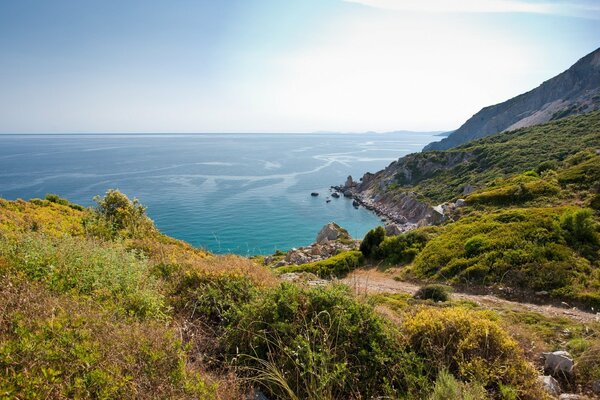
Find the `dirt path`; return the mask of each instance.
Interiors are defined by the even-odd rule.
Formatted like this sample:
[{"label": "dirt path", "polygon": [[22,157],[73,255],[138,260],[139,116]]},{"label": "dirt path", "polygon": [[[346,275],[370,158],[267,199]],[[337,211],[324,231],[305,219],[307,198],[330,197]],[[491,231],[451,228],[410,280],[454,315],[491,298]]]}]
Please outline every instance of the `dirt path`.
[{"label": "dirt path", "polygon": [[[455,292],[451,295],[454,300],[466,300],[474,302],[482,306],[492,309],[511,309],[515,311],[533,311],[551,317],[566,317],[582,323],[596,322],[600,322],[600,313],[592,313],[583,311],[575,308],[559,307],[551,305],[539,305],[506,300],[493,295],[480,295]],[[388,274],[375,270],[357,270],[340,281],[351,287],[358,293],[402,293],[413,294],[418,290],[420,286],[409,282],[396,281]]]}]

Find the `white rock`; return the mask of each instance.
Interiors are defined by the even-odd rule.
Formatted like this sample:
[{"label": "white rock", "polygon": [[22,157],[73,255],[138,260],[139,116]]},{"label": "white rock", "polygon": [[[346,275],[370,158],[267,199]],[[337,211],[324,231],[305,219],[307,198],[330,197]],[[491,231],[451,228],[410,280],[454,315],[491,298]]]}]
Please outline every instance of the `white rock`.
[{"label": "white rock", "polygon": [[316,238],[316,243],[324,243],[329,241],[338,239],[341,235],[340,227],[332,222],[325,225],[319,232]]},{"label": "white rock", "polygon": [[544,370],[554,376],[561,375],[565,376],[570,376],[573,371],[573,360],[568,352],[564,351],[557,351],[553,352],[547,353],[542,353],[545,359],[545,363]]},{"label": "white rock", "polygon": [[576,394],[562,394],[559,396],[559,400],[582,400],[585,398],[581,396]]},{"label": "white rock", "polygon": [[539,376],[538,379],[541,384],[546,391],[550,394],[556,396],[560,395],[561,391],[559,383],[556,379],[551,376]]}]

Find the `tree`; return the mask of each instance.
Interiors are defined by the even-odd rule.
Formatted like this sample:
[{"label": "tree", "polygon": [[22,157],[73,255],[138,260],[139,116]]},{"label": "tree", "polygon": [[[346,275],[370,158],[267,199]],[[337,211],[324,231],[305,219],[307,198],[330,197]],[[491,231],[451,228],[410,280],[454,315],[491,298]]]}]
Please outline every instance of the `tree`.
[{"label": "tree", "polygon": [[368,258],[374,255],[378,247],[385,237],[385,231],[383,227],[380,226],[376,228],[369,231],[365,236],[360,246],[360,250],[364,256]]}]

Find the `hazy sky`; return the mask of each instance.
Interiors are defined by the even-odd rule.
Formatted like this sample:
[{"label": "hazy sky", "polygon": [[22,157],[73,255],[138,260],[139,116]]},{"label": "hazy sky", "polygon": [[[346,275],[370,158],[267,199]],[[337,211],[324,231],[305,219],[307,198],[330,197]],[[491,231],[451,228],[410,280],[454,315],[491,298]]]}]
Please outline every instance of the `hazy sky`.
[{"label": "hazy sky", "polygon": [[502,101],[533,88],[562,71],[600,45],[600,2],[596,0],[567,1],[547,0],[237,0],[184,1],[180,0],[0,0],[0,132],[307,132],[321,130],[347,131],[432,130],[454,129],[482,107]]}]

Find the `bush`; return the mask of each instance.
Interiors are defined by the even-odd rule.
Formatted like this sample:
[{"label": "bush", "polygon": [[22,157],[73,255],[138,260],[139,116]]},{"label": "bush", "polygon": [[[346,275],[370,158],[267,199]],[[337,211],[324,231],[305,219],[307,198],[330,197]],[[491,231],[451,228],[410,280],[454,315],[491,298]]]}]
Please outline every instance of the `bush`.
[{"label": "bush", "polygon": [[351,271],[359,267],[363,261],[363,254],[359,251],[346,251],[327,259],[310,263],[294,266],[285,266],[277,269],[278,273],[306,272],[311,272],[323,278],[342,277]]},{"label": "bush", "polygon": [[567,211],[561,217],[561,228],[566,231],[565,237],[569,242],[579,244],[597,244],[598,240],[597,227],[593,217],[592,211],[587,209],[577,209],[579,210]]},{"label": "bush", "polygon": [[376,250],[385,237],[385,231],[383,227],[379,226],[378,227],[369,231],[365,236],[360,245],[360,250],[364,256],[368,258],[375,255]]},{"label": "bush", "polygon": [[398,397],[402,394],[415,393],[424,385],[421,360],[403,348],[399,337],[385,321],[375,313],[371,305],[357,301],[345,286],[307,289],[284,283],[242,308],[236,320],[232,323],[225,339],[231,355],[248,377],[258,383],[270,398],[305,399],[370,398],[380,396]]},{"label": "bush", "polygon": [[433,391],[428,400],[485,400],[489,398],[484,388],[476,383],[471,383],[467,384],[459,381],[451,374],[445,370],[441,370],[437,377]]},{"label": "bush", "polygon": [[416,258],[411,268],[418,277],[455,282],[465,282],[483,284],[497,284],[535,291],[545,290],[555,297],[584,302],[591,305],[594,300],[590,296],[596,292],[596,282],[600,281],[600,270],[593,267],[598,260],[598,245],[589,243],[596,235],[588,212],[570,208],[533,208],[504,210],[465,217],[437,229],[437,236],[430,239]]},{"label": "bush", "polygon": [[378,258],[383,259],[386,263],[395,265],[402,264],[406,264],[412,262],[417,255],[424,247],[428,239],[427,235],[418,231],[412,231],[395,236],[387,237],[379,245],[375,253]]},{"label": "bush", "polygon": [[141,238],[151,232],[155,232],[154,223],[146,216],[146,208],[136,199],[130,200],[126,195],[115,189],[109,189],[106,193],[104,197],[97,196],[93,198],[97,205],[93,214],[84,221],[84,226],[88,234],[106,239],[112,239],[118,236],[134,238]]},{"label": "bush", "polygon": [[451,290],[448,286],[433,284],[422,286],[415,294],[414,297],[418,299],[425,300],[429,299],[438,302],[444,302],[449,300],[450,296],[450,290]]},{"label": "bush", "polygon": [[223,274],[209,274],[200,272],[190,271],[182,278],[171,292],[170,299],[175,312],[183,315],[186,320],[199,319],[217,330],[229,324],[233,313],[237,312],[241,306],[251,301],[257,295],[257,287],[246,277],[241,275]]},{"label": "bush", "polygon": [[55,194],[46,194],[45,199],[46,200],[52,203],[54,203],[66,206],[81,211],[85,208],[77,204],[74,204],[63,198],[62,198]]},{"label": "bush", "polygon": [[479,382],[489,391],[494,392],[499,390],[501,386],[519,387],[519,398],[535,400],[546,398],[537,384],[537,371],[523,359],[522,352],[515,341],[495,322],[489,319],[485,313],[469,311],[458,308],[450,309],[428,309],[420,311],[413,317],[406,319],[403,328],[409,342],[416,353],[428,361],[433,369],[433,373],[438,374],[445,369],[459,379],[471,382]]},{"label": "bush", "polygon": [[548,161],[544,161],[537,166],[536,171],[539,175],[540,174],[549,170],[556,170],[557,168],[557,162],[554,160],[546,160]]}]

